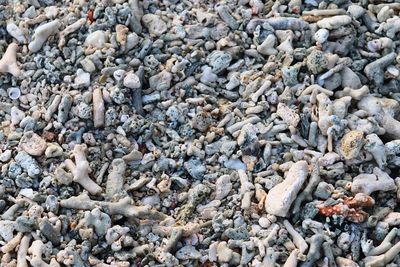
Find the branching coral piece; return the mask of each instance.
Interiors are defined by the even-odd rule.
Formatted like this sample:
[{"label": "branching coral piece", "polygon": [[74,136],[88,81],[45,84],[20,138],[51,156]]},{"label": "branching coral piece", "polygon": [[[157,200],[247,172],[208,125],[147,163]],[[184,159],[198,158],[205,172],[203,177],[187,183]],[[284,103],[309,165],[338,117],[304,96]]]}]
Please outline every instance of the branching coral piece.
[{"label": "branching coral piece", "polygon": [[351,22],[351,17],[347,15],[338,15],[333,17],[325,18],[323,19],[318,21],[317,24],[319,28],[325,28],[330,30],[339,28],[344,25],[350,24]]},{"label": "branching coral piece", "polygon": [[336,262],[338,267],[359,267],[359,265],[352,260],[347,258],[340,257],[336,257]]},{"label": "branching coral piece", "polygon": [[286,177],[284,181],[271,189],[268,194],[266,199],[266,203],[265,207],[267,212],[275,215],[285,217],[289,211],[292,202],[296,199],[297,195],[306,179],[308,174],[308,166],[306,161],[300,161],[293,164],[293,165],[288,172]]},{"label": "branching coral piece", "polygon": [[298,263],[298,259],[299,251],[300,250],[296,249],[292,251],[284,264],[283,267],[296,267]]},{"label": "branching coral piece", "polygon": [[73,152],[75,160],[76,165],[69,159],[66,160],[65,163],[68,168],[72,173],[74,177],[73,181],[78,183],[84,187],[88,192],[95,195],[100,193],[102,190],[100,186],[90,179],[89,174],[89,164],[86,158],[85,149],[86,151],[86,145],[75,145]]},{"label": "branching coral piece", "polygon": [[333,113],[333,106],[332,102],[326,94],[321,93],[316,96],[316,98],[318,102],[318,126],[320,129],[322,134],[326,136],[328,133],[327,134],[328,129],[331,125],[331,121],[330,117]]},{"label": "branching coral piece", "polygon": [[64,46],[66,42],[66,36],[76,31],[83,26],[86,22],[86,18],[81,18],[72,24],[68,26],[62,31],[60,33],[60,37],[58,45],[58,46],[61,50]]},{"label": "branching coral piece", "polygon": [[372,240],[365,240],[364,238],[363,242],[365,242],[366,246],[364,247],[368,248],[363,252],[368,256],[375,256],[380,255],[386,252],[393,246],[391,242],[398,234],[399,233],[398,228],[393,228],[386,236],[379,246],[375,247],[373,247],[372,242]]},{"label": "branching coral piece", "polygon": [[55,20],[44,24],[43,24],[36,28],[32,40],[29,45],[28,47],[30,51],[34,53],[39,51],[47,40],[49,36],[53,35],[58,32],[58,29],[60,25],[60,21],[59,20]]},{"label": "branching coral piece", "polygon": [[331,245],[332,245],[333,241],[329,240],[330,241],[325,241],[322,246],[323,246],[323,249],[325,257],[328,259],[328,266],[331,267],[335,267],[337,266],[335,261]]},{"label": "branching coral piece", "polygon": [[288,220],[284,220],[284,225],[291,236],[292,236],[293,242],[299,250],[298,253],[302,254],[307,250],[308,246],[307,242],[304,239],[294,228],[290,223]]},{"label": "branching coral piece", "polygon": [[362,222],[366,220],[368,215],[365,212],[361,211],[357,211],[354,209],[349,209],[349,207],[341,203],[339,204],[334,205],[336,206],[328,207],[320,207],[319,209],[319,213],[324,216],[329,217],[335,215],[341,215],[348,218],[350,221],[357,222],[357,223]]},{"label": "branching coral piece", "polygon": [[316,261],[320,259],[321,255],[321,251],[322,243],[328,238],[324,235],[320,234],[316,234],[309,238],[308,241],[310,243],[310,247],[309,251],[307,255],[307,260],[301,264],[299,265],[302,267],[312,267]]},{"label": "branching coral piece", "polygon": [[183,235],[183,231],[184,232],[182,228],[174,228],[171,232],[170,238],[169,239],[165,245],[164,250],[165,252],[169,252],[173,251],[176,246],[177,242],[180,240]]},{"label": "branching coral piece", "polygon": [[56,257],[58,262],[61,263],[66,266],[84,266],[84,264],[79,254],[76,249],[76,241],[77,240],[73,239],[61,250],[57,253]]},{"label": "branching coral piece", "polygon": [[155,234],[162,236],[171,236],[174,231],[178,231],[183,230],[182,235],[183,237],[187,237],[197,233],[202,229],[206,227],[208,227],[213,223],[210,221],[208,221],[204,223],[195,223],[189,222],[186,224],[182,226],[172,226],[154,225],[152,228],[152,232]]},{"label": "branching coral piece", "polygon": [[296,199],[294,205],[294,207],[292,213],[295,214],[299,212],[303,201],[312,201],[313,197],[312,195],[314,190],[317,186],[321,180],[320,176],[320,172],[318,160],[314,160],[316,161],[313,164],[313,169],[310,178],[309,182],[305,188],[299,195]]},{"label": "branching coral piece", "polygon": [[376,167],[375,167],[372,174],[361,174],[353,178],[353,182],[351,186],[351,191],[354,193],[363,193],[368,195],[376,191],[391,191],[397,189],[396,185],[394,181],[387,173]]},{"label": "branching coral piece", "polygon": [[343,203],[339,203],[333,206],[319,206],[319,214],[328,217],[335,215],[340,215],[346,217],[350,221],[358,223],[365,221],[368,217],[367,213],[361,210],[362,208],[367,207],[372,207],[375,203],[374,199],[364,194],[360,193],[353,197],[344,198]]},{"label": "branching coral piece", "polygon": [[253,197],[254,191],[254,185],[249,181],[249,177],[248,176],[244,170],[238,170],[238,173],[241,185],[240,192],[242,196],[242,203],[241,208],[245,210],[247,210],[250,208],[251,200],[252,195]]},{"label": "branching coral piece", "polygon": [[384,79],[384,72],[385,68],[389,66],[395,59],[397,54],[393,52],[386,55],[370,63],[365,67],[364,71],[367,77],[373,82],[377,85],[379,86],[383,85]]},{"label": "branching coral piece", "polygon": [[51,259],[50,264],[46,263],[42,258],[42,255],[46,249],[48,249],[44,243],[40,240],[35,240],[29,248],[27,253],[31,254],[31,255],[28,260],[33,267],[60,267],[60,266],[57,261],[53,258]]},{"label": "branching coral piece", "polygon": [[374,199],[371,197],[361,193],[357,194],[353,197],[346,198],[344,199],[344,203],[351,208],[355,208],[372,207],[375,203]]},{"label": "branching coral piece", "polygon": [[96,267],[129,267],[130,265],[128,261],[124,261],[114,262],[110,264],[103,263],[100,259],[98,259],[91,255],[88,260],[89,260],[90,265]]},{"label": "branching coral piece", "polygon": [[21,72],[20,69],[17,64],[16,56],[16,52],[19,46],[15,43],[11,43],[7,48],[7,49],[2,58],[0,61],[0,73],[9,73],[15,77],[19,76]]},{"label": "branching coral piece", "polygon": [[393,246],[385,253],[378,256],[369,256],[364,259],[365,266],[368,267],[383,267],[385,266],[393,260],[400,252],[400,241]]},{"label": "branching coral piece", "polygon": [[379,98],[372,96],[365,96],[357,104],[359,109],[364,110],[371,116],[375,118],[386,131],[387,134],[396,139],[400,139],[400,122],[395,119],[395,115],[399,112],[399,104],[396,100],[387,98]]},{"label": "branching coral piece", "polygon": [[371,153],[376,161],[379,167],[379,168],[383,169],[386,164],[387,158],[386,152],[385,150],[385,146],[383,142],[378,136],[377,134],[370,134],[366,136],[366,144],[364,145],[364,149]]},{"label": "branching coral piece", "polygon": [[91,200],[87,194],[81,194],[81,195],[64,200],[60,202],[61,207],[74,209],[87,210],[92,210],[97,207],[101,207],[107,214],[112,215],[122,215],[128,218],[143,219],[149,219],[162,220],[166,218],[166,215],[150,208],[150,206],[134,206],[133,201],[130,197],[126,197],[122,199],[117,202],[113,202],[99,201]]},{"label": "branching coral piece", "polygon": [[10,240],[7,244],[1,247],[0,251],[3,253],[8,253],[12,251],[20,242],[22,237],[22,233],[20,232]]},{"label": "branching coral piece", "polygon": [[[107,229],[111,227],[111,221],[110,217],[106,214],[100,211],[100,209],[96,208],[91,211],[85,211],[85,215],[83,220],[82,220],[80,224],[83,224],[87,226],[93,226],[97,235],[100,237],[106,234]],[[79,228],[78,225],[77,228]]]},{"label": "branching coral piece", "polygon": [[353,100],[359,100],[363,97],[369,94],[369,87],[365,85],[358,89],[354,89],[349,87],[345,87],[342,91],[337,91],[335,94],[336,98],[337,97],[351,96]]},{"label": "branching coral piece", "polygon": [[275,251],[272,247],[268,247],[266,251],[266,254],[263,259],[263,262],[262,262],[264,266],[278,266],[277,261],[279,256],[279,252]]},{"label": "branching coral piece", "polygon": [[193,212],[199,203],[210,193],[211,189],[207,186],[203,184],[198,184],[193,188],[189,190],[189,194],[187,202],[182,208],[179,212],[178,217],[177,215],[178,220],[183,221],[187,220],[187,219]]}]

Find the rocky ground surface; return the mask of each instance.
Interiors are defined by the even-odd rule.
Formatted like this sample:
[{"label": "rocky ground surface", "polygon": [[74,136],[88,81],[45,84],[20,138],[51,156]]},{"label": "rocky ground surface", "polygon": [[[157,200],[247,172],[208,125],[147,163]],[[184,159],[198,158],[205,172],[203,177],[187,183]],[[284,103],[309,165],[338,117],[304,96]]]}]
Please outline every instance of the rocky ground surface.
[{"label": "rocky ground surface", "polygon": [[97,267],[160,266],[355,267],[400,266],[400,213],[398,205],[400,198],[400,118],[400,2],[387,0],[289,0],[267,1],[255,0],[200,1],[196,0],[100,0],[94,1],[0,0],[0,267],[93,266]]}]

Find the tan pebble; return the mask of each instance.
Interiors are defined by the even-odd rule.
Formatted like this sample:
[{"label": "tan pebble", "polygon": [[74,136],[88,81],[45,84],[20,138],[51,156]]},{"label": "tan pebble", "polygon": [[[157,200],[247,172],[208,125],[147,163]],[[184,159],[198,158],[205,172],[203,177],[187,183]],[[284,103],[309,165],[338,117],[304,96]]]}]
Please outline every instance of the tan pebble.
[{"label": "tan pebble", "polygon": [[136,150],[132,150],[130,153],[122,157],[125,161],[130,161],[141,160],[143,158],[143,154],[140,151]]},{"label": "tan pebble", "polygon": [[62,156],[63,152],[63,150],[58,144],[54,143],[53,144],[49,144],[45,151],[45,154],[46,158],[51,158],[58,157]]},{"label": "tan pebble", "polygon": [[35,133],[31,131],[25,133],[21,139],[20,144],[20,146],[24,151],[33,156],[41,156],[45,151],[47,147],[47,144],[45,140]]},{"label": "tan pebble", "polygon": [[163,180],[157,184],[157,188],[159,189],[161,193],[168,192],[170,191],[171,182],[173,182],[169,179],[165,179]]},{"label": "tan pebble", "polygon": [[116,38],[119,43],[123,45],[126,43],[127,38],[127,34],[129,30],[125,25],[119,24],[116,27]]},{"label": "tan pebble", "polygon": [[345,159],[351,159],[356,158],[359,154],[362,147],[364,143],[364,136],[363,132],[359,131],[351,131],[346,134],[343,137],[341,141],[340,150]]}]

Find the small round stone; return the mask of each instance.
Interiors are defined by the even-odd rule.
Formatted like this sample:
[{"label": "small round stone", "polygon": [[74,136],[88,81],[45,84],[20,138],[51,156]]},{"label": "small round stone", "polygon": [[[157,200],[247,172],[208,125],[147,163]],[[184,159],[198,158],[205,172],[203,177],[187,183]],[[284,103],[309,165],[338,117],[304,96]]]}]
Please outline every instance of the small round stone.
[{"label": "small round stone", "polygon": [[124,86],[132,89],[136,89],[141,87],[141,85],[139,77],[135,74],[131,72],[125,76],[123,83]]},{"label": "small round stone", "polygon": [[261,217],[258,222],[261,227],[265,229],[269,227],[271,224],[271,222],[265,217]]},{"label": "small round stone", "polygon": [[325,29],[319,29],[314,35],[314,37],[315,41],[321,44],[327,41],[327,40],[329,36],[329,30]]}]

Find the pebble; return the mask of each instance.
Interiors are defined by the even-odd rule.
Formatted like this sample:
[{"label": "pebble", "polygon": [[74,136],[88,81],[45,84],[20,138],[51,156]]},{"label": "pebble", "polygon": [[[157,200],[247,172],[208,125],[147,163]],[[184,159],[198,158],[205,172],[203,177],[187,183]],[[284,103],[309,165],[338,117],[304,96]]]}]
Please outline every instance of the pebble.
[{"label": "pebble", "polygon": [[322,51],[317,50],[313,50],[307,58],[307,66],[310,71],[314,74],[317,74],[321,72],[327,68],[328,66],[328,61],[326,57]]},{"label": "pebble", "polygon": [[271,223],[266,217],[261,217],[258,221],[259,225],[263,228],[266,229],[270,227]]},{"label": "pebble", "polygon": [[11,159],[12,153],[13,152],[9,149],[4,151],[0,154],[0,161],[5,162],[7,162]]},{"label": "pebble", "polygon": [[150,88],[155,89],[153,90],[161,91],[170,89],[172,78],[172,74],[164,70],[165,71],[160,72],[160,73],[153,76],[149,78],[149,84]]},{"label": "pebble", "polygon": [[200,160],[195,158],[192,158],[184,163],[184,166],[187,171],[191,177],[197,180],[199,180],[203,179],[203,177],[206,171],[206,167],[203,165],[202,165]]},{"label": "pebble", "polygon": [[39,165],[35,159],[27,154],[28,153],[20,151],[15,157],[16,162],[27,172],[28,176],[33,177],[35,177],[39,175],[42,171]]},{"label": "pebble", "polygon": [[209,55],[207,59],[209,62],[209,64],[212,68],[213,73],[215,73],[217,74],[229,67],[232,57],[229,53],[221,51],[214,51]]},{"label": "pebble", "polygon": [[205,112],[200,112],[196,114],[192,121],[192,127],[202,132],[204,132],[209,128],[213,121],[211,116],[209,113]]},{"label": "pebble", "polygon": [[82,65],[83,70],[89,73],[91,73],[95,71],[96,69],[96,67],[94,63],[90,59],[86,57],[85,59],[84,57],[84,59],[80,61],[81,67]]},{"label": "pebble", "polygon": [[93,47],[99,49],[100,49],[104,48],[107,41],[107,36],[105,32],[100,30],[98,30],[93,32],[88,35],[87,36],[85,40],[84,45],[88,47]]},{"label": "pebble", "polygon": [[45,151],[47,147],[47,144],[45,140],[35,133],[33,132],[25,132],[20,141],[20,145],[23,150],[30,155],[35,156],[41,156]]},{"label": "pebble", "polygon": [[319,29],[314,35],[314,37],[315,41],[321,44],[325,43],[327,40],[329,36],[329,31],[326,29]]},{"label": "pebble", "polygon": [[142,17],[142,21],[144,25],[148,30],[150,34],[157,36],[159,36],[167,31],[167,24],[158,16],[154,14],[146,14]]},{"label": "pebble", "polygon": [[195,247],[189,245],[183,247],[176,252],[176,257],[180,260],[198,259],[202,256],[200,252],[195,249]]},{"label": "pebble", "polygon": [[130,72],[125,77],[123,81],[124,86],[133,89],[137,89],[141,87],[141,85],[139,77],[135,74]]},{"label": "pebble", "polygon": [[140,40],[139,36],[135,33],[129,33],[126,38],[126,50],[128,51],[134,48],[139,44]]},{"label": "pebble", "polygon": [[21,189],[19,193],[23,196],[28,197],[26,198],[32,199],[34,194],[33,190],[30,188],[25,188]]},{"label": "pebble", "polygon": [[37,16],[37,13],[35,9],[35,6],[31,5],[33,6],[31,6],[25,10],[25,11],[22,16],[26,18],[28,18],[32,19]]},{"label": "pebble", "polygon": [[82,88],[89,87],[90,85],[90,73],[85,72],[81,69],[78,69],[76,73],[76,76],[74,82],[74,87],[77,88]]},{"label": "pebble", "polygon": [[26,39],[22,31],[18,26],[13,23],[8,23],[6,28],[8,33],[20,43],[26,43],[27,40]]},{"label": "pebble", "polygon": [[229,175],[224,175],[217,179],[216,183],[215,198],[217,200],[221,200],[225,198],[230,192],[232,188],[232,182],[231,184],[230,179]]},{"label": "pebble", "polygon": [[13,100],[16,100],[20,98],[21,94],[21,92],[19,88],[17,87],[11,87],[7,89],[8,97]]}]

